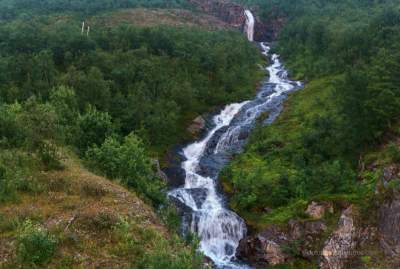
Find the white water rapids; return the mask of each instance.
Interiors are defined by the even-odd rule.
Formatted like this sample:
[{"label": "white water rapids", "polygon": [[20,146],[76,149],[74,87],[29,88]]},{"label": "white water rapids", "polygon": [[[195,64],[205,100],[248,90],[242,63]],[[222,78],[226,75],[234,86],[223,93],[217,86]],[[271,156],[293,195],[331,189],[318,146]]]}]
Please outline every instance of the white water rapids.
[{"label": "white water rapids", "polygon": [[[264,124],[270,124],[279,114],[282,108],[282,104],[288,93],[301,87],[301,83],[288,80],[287,74],[279,60],[279,56],[275,54],[269,56],[270,47],[265,43],[260,43],[262,52],[266,57],[270,57],[272,64],[266,68],[270,76],[263,82],[255,99],[248,101],[228,105],[218,114],[211,119],[211,126],[204,138],[187,146],[183,150],[183,154],[186,160],[182,162],[181,167],[186,173],[184,186],[168,192],[170,197],[184,206],[189,218],[184,219],[186,229],[198,235],[200,239],[200,250],[214,262],[217,268],[249,268],[237,260],[235,253],[241,239],[246,236],[247,232],[245,223],[238,215],[228,209],[224,197],[218,193],[218,174],[229,161],[233,154],[240,152],[247,140],[248,134],[254,127],[258,118],[266,112],[269,116],[264,120]],[[249,39],[254,35],[251,33]]]}]

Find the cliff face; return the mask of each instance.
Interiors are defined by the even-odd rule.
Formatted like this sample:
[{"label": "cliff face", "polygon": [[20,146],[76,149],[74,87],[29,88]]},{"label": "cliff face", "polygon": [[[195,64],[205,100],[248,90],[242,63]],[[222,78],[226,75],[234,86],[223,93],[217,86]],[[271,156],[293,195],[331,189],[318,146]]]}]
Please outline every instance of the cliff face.
[{"label": "cliff face", "polygon": [[[197,7],[204,12],[212,15],[218,18],[227,23],[232,27],[242,30],[245,24],[246,19],[244,13],[245,8],[238,4],[225,0],[187,0],[192,4]],[[283,25],[284,21],[280,19],[267,22],[261,19],[257,14],[257,10],[252,9],[256,21],[255,26],[254,39],[259,42],[262,41],[271,41],[276,39],[279,31]]]}]

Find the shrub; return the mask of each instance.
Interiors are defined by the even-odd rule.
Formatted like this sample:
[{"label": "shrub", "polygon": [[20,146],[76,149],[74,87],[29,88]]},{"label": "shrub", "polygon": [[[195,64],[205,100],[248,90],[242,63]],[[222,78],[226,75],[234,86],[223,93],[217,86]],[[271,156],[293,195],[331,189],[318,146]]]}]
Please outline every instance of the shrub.
[{"label": "shrub", "polygon": [[[193,242],[191,246],[186,246],[177,238],[173,238],[170,242],[166,240],[159,240],[156,246],[155,250],[151,251],[150,253],[146,253],[136,266],[133,268],[144,269],[156,269],[160,268],[171,269],[198,269],[203,268],[203,255],[197,251],[197,246],[198,242]],[[171,244],[175,247],[177,251],[171,251]]]},{"label": "shrub", "polygon": [[156,206],[165,202],[165,196],[163,192],[164,185],[162,181],[155,176],[152,167],[150,159],[147,154],[141,141],[136,135],[130,134],[121,142],[117,139],[113,137],[108,137],[101,146],[94,146],[87,151],[86,158],[91,166],[99,170],[107,176],[113,179],[120,179],[122,183],[128,187],[132,188],[149,200]]},{"label": "shrub", "polygon": [[78,134],[76,138],[76,145],[80,151],[81,154],[84,154],[88,148],[93,146],[100,145],[104,142],[105,138],[111,135],[114,130],[110,114],[98,111],[98,110],[90,105],[86,113],[78,119]]},{"label": "shrub", "polygon": [[34,225],[30,220],[27,220],[22,226],[19,234],[17,240],[17,257],[20,262],[24,264],[31,265],[41,265],[45,264],[51,260],[56,251],[57,245],[57,240],[44,229],[38,225]]},{"label": "shrub", "polygon": [[14,197],[15,199],[15,193],[16,189],[14,184],[9,180],[9,176],[7,175],[7,171],[5,167],[0,165],[0,202],[5,202],[13,199]]},{"label": "shrub", "polygon": [[60,170],[64,167],[63,166],[61,162],[61,156],[56,145],[53,143],[49,141],[44,141],[40,146],[38,150],[38,155],[40,159],[45,166],[48,170]]}]

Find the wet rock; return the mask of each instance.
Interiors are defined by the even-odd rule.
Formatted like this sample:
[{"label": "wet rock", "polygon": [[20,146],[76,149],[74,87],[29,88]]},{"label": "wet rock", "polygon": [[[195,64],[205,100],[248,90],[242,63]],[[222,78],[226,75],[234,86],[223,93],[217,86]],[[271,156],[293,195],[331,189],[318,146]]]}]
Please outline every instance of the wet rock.
[{"label": "wet rock", "polygon": [[325,214],[327,212],[333,213],[333,206],[329,204],[323,203],[317,203],[313,201],[308,207],[305,212],[307,214],[311,217],[315,219],[321,219]]},{"label": "wet rock", "polygon": [[185,180],[186,174],[185,170],[183,169],[179,166],[172,166],[174,167],[170,167],[163,169],[164,174],[166,175],[168,180],[167,182],[169,187],[172,188],[177,188],[185,184]]},{"label": "wet rock", "polygon": [[191,134],[195,136],[199,136],[206,127],[206,120],[201,116],[197,116],[199,117],[195,118],[187,129],[187,131]]},{"label": "wet rock", "polygon": [[255,236],[249,236],[240,241],[239,246],[236,253],[237,257],[243,260],[249,262],[253,266],[257,268],[262,268],[268,265],[275,265],[284,263],[287,261],[288,257],[282,250],[281,246],[289,241],[286,233],[278,227],[273,225],[263,232]]},{"label": "wet rock", "polygon": [[382,205],[379,210],[379,221],[378,228],[380,240],[380,244],[385,254],[393,258],[400,259],[400,197],[399,197],[393,200]]},{"label": "wet rock", "polygon": [[168,163],[166,168],[162,169],[162,172],[166,175],[168,179],[167,183],[170,188],[177,188],[183,185],[184,185],[185,181],[186,174],[185,170],[182,169],[181,164],[182,162],[186,160],[186,159],[183,154],[183,146],[179,145],[172,147],[168,152],[166,157],[167,159],[167,163]]},{"label": "wet rock", "polygon": [[345,268],[348,261],[352,256],[353,252],[357,245],[358,236],[358,232],[355,223],[354,210],[353,205],[344,210],[340,218],[338,227],[326,242],[324,247],[322,251],[322,256],[320,262],[320,269],[340,269]]},{"label": "wet rock", "polygon": [[208,190],[204,188],[195,188],[191,189],[186,189],[185,191],[189,193],[193,198],[196,204],[197,208],[201,208],[206,199],[208,194]]}]

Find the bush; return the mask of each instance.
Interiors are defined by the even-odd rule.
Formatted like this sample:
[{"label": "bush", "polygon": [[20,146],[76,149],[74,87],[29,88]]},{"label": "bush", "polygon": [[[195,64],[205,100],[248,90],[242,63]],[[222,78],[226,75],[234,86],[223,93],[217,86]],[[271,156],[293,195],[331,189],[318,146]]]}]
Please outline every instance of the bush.
[{"label": "bush", "polygon": [[3,202],[5,202],[11,200],[15,198],[15,193],[16,189],[15,186],[11,180],[9,180],[9,176],[7,175],[7,171],[5,167],[0,165],[0,203]]},{"label": "bush", "polygon": [[38,150],[38,155],[40,159],[45,166],[48,170],[60,170],[64,167],[63,166],[61,162],[61,156],[56,145],[55,144],[48,141],[44,141],[40,146]]},{"label": "bush", "polygon": [[95,107],[89,106],[89,107],[86,113],[78,119],[78,128],[79,126],[78,134],[76,138],[76,145],[80,151],[81,154],[84,154],[88,148],[93,146],[100,145],[104,142],[105,138],[111,135],[114,130],[110,114],[98,111]]},{"label": "bush", "polygon": [[160,179],[156,178],[152,169],[151,161],[147,154],[141,141],[136,135],[131,134],[124,138],[122,143],[114,137],[108,137],[101,146],[94,146],[87,151],[86,158],[92,167],[99,170],[107,176],[113,179],[120,179],[123,184],[137,191],[139,195],[143,195],[148,199],[156,206],[165,202],[165,195],[163,191],[164,184]]},{"label": "bush", "polygon": [[[156,249],[151,252],[144,255],[142,259],[134,268],[145,269],[156,269],[160,268],[171,269],[198,269],[203,268],[203,255],[197,251],[197,242],[193,242],[191,246],[186,246],[178,241],[181,240],[176,238],[171,240],[173,242],[169,242],[165,240],[159,240]],[[171,252],[171,245],[180,250],[177,253],[172,251]]]},{"label": "bush", "polygon": [[57,240],[44,229],[38,225],[34,225],[29,219],[22,226],[19,235],[17,239],[17,257],[21,263],[29,265],[41,265],[45,264],[51,260],[56,251],[57,245]]}]

